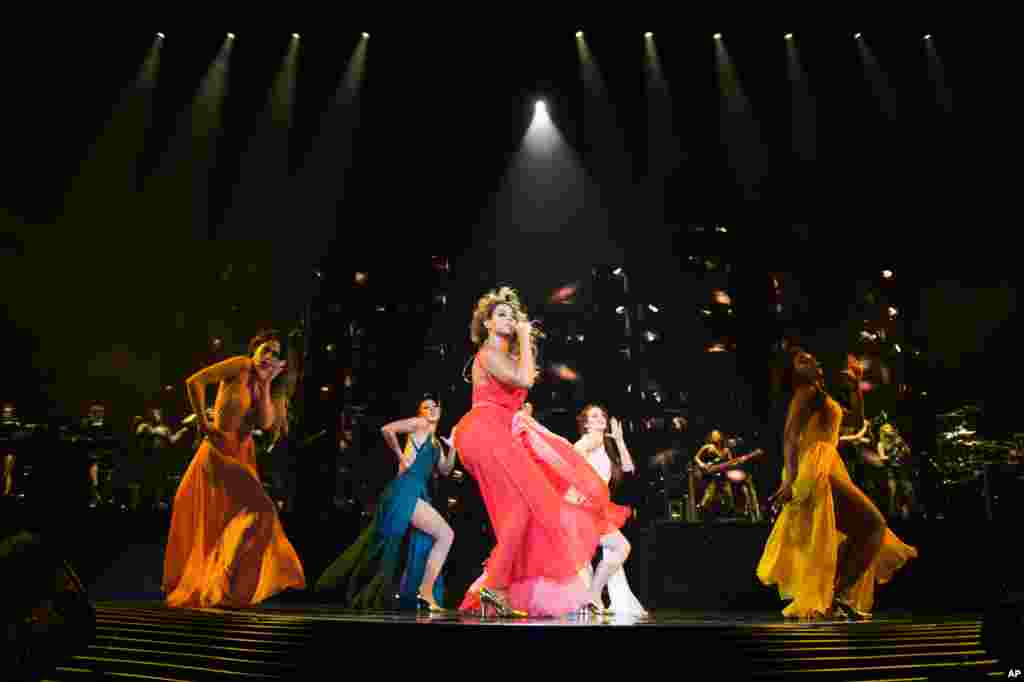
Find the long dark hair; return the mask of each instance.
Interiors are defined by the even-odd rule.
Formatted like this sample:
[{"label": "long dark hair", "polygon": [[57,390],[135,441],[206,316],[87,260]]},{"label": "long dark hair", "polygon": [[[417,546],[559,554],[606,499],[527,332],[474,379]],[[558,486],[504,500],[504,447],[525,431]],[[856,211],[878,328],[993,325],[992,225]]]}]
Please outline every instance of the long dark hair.
[{"label": "long dark hair", "polygon": [[[613,438],[605,435],[603,439],[603,445],[611,463],[611,476],[609,482],[609,488],[614,489],[621,480],[623,476],[622,463],[622,457]],[[606,408],[599,404],[592,403],[585,406],[576,417],[578,430],[581,436],[586,433],[586,428],[587,416],[590,410],[596,408],[602,411],[605,418],[606,423],[610,425],[610,417]]]},{"label": "long dark hair", "polygon": [[790,393],[791,399],[795,396],[797,390],[801,385],[810,384],[816,389],[813,397],[807,406],[810,414],[813,414],[824,411],[828,395],[822,382],[818,380],[808,382],[800,378],[795,369],[795,364],[797,356],[802,353],[810,353],[800,346],[793,346],[788,349],[786,357],[787,361],[783,369],[783,384]]}]

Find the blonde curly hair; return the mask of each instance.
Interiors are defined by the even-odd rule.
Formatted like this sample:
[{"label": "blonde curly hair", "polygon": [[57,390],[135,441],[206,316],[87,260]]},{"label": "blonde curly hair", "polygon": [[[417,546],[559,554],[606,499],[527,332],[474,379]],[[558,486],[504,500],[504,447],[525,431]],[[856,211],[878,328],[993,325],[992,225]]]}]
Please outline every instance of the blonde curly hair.
[{"label": "blonde curly hair", "polygon": [[[510,287],[504,286],[486,293],[479,299],[475,307],[470,324],[470,339],[478,346],[482,346],[490,335],[484,323],[491,318],[496,308],[500,305],[506,305],[510,307],[517,322],[528,320],[526,308],[522,303],[516,290]],[[536,356],[536,343],[538,338],[544,336],[534,328],[531,333],[531,344]],[[516,348],[513,344],[512,353],[516,353]]]}]

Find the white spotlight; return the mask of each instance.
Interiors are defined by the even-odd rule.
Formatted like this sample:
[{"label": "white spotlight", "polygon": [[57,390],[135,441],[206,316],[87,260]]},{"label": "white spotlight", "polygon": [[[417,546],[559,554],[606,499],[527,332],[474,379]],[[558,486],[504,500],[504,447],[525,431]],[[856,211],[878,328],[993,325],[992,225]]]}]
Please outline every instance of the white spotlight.
[{"label": "white spotlight", "polygon": [[298,40],[300,39],[300,35],[297,33],[293,33],[292,36],[293,39]]},{"label": "white spotlight", "polygon": [[228,32],[227,37],[229,40],[233,40],[235,38],[235,34],[231,33],[229,33]]},{"label": "white spotlight", "polygon": [[862,36],[862,34],[858,32],[859,33],[854,34],[854,38],[856,39],[860,39]]},{"label": "white spotlight", "polygon": [[577,31],[575,35],[577,39],[583,38],[583,32],[581,31]]},{"label": "white spotlight", "polygon": [[370,34],[366,32],[364,32],[363,31],[362,36],[364,39],[368,39],[370,36]]},{"label": "white spotlight", "polygon": [[158,39],[164,40],[163,39],[165,38],[165,34],[161,32],[156,34]]},{"label": "white spotlight", "polygon": [[932,38],[931,34],[928,34],[924,36],[924,40],[931,40]]},{"label": "white spotlight", "polygon": [[792,33],[789,33],[785,34],[785,39],[787,40],[791,40],[793,39],[793,35]]},{"label": "white spotlight", "polygon": [[653,33],[651,32],[646,32],[645,34],[645,38],[649,39],[653,37]]},{"label": "white spotlight", "polygon": [[888,270],[883,270],[882,273],[883,278],[887,279],[891,279],[893,277],[893,273],[892,271],[887,269]]},{"label": "white spotlight", "polygon": [[713,37],[716,40],[721,40],[722,36],[722,34],[720,33],[715,33]]}]

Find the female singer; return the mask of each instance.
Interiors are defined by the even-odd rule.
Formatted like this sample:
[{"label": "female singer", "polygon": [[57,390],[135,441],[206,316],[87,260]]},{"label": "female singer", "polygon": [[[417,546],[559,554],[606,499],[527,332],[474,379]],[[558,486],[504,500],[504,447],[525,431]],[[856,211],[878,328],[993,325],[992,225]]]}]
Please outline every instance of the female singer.
[{"label": "female singer", "polygon": [[[251,357],[236,356],[199,371],[187,380],[188,394],[205,439],[186,470],[175,497],[165,560],[163,587],[170,607],[245,607],[257,604],[288,588],[305,588],[304,571],[296,553],[284,533],[275,506],[262,487],[256,468],[252,431],[257,428],[276,431],[286,428],[289,392],[295,385],[294,367],[275,383],[287,364],[281,360],[281,342],[273,331],[259,333],[249,344]],[[213,425],[207,419],[205,389],[210,383],[219,383]]]},{"label": "female singer", "polygon": [[[595,469],[611,490],[621,480],[622,474],[635,471],[635,467],[624,438],[620,423],[617,419],[610,419],[607,411],[600,405],[591,404],[586,406],[577,417],[577,425],[582,437],[574,446]],[[619,568],[610,575],[607,581],[611,613],[646,616],[647,612],[631,590],[621,562]],[[623,554],[628,557],[631,546],[620,531],[601,537],[601,547],[604,555],[596,573],[600,574],[604,562],[610,555]],[[606,435],[610,423],[611,437]],[[588,577],[595,575],[588,568]]]},{"label": "female singer", "polygon": [[782,611],[789,617],[827,617],[839,613],[849,618],[868,618],[873,607],[875,584],[887,582],[909,560],[917,557],[917,550],[903,543],[888,527],[877,507],[853,484],[836,448],[843,416],[841,407],[823,390],[821,367],[812,355],[796,347],[790,351],[788,373],[794,390],[784,430],[784,481],[769,501],[783,506],[771,532],[757,570],[757,576],[765,585],[777,585],[782,598],[793,602]]},{"label": "female singer", "polygon": [[[449,475],[454,467],[456,451],[452,449],[445,455],[435,434],[441,414],[441,406],[430,397],[420,401],[417,416],[389,423],[382,428],[384,439],[399,461],[398,477],[385,488],[378,502],[373,521],[360,536],[325,572],[316,585],[316,591],[335,592],[345,589],[345,600],[355,608],[385,608],[391,596],[398,592],[402,606],[413,606],[435,612],[443,612],[444,589],[441,571],[454,539],[454,531],[431,503],[428,485],[435,468],[444,476]],[[410,525],[413,529],[404,574],[400,573],[402,542]],[[404,452],[397,439],[400,434],[408,434]]]},{"label": "female singer", "polygon": [[[582,570],[588,565],[602,537],[614,532],[624,524],[630,510],[610,503],[607,486],[564,438],[553,435],[525,414],[516,415],[537,376],[534,343],[535,332],[515,291],[506,287],[485,294],[476,305],[471,324],[471,339],[480,347],[472,367],[473,405],[455,428],[455,443],[466,469],[477,482],[498,542],[486,563],[485,573],[465,597],[461,609],[471,608],[477,598],[503,616],[562,616],[586,607],[597,611],[603,585],[600,574],[588,590]],[[612,563],[604,571],[609,574],[619,567]]]}]

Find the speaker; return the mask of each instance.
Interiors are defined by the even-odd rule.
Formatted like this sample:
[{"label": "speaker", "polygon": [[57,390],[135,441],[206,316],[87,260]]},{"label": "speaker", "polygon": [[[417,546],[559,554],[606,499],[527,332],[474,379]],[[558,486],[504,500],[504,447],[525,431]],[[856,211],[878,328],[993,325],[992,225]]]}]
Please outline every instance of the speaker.
[{"label": "speaker", "polygon": [[22,531],[0,542],[0,602],[6,606],[0,614],[0,620],[7,634],[0,657],[0,667],[10,680],[37,680],[48,674],[77,652],[85,650],[95,639],[96,615],[85,589],[71,565],[37,535]]}]

